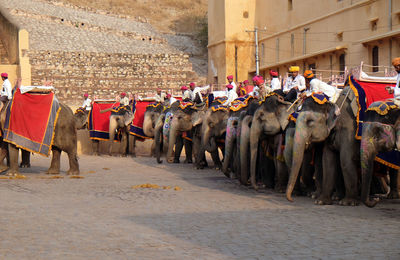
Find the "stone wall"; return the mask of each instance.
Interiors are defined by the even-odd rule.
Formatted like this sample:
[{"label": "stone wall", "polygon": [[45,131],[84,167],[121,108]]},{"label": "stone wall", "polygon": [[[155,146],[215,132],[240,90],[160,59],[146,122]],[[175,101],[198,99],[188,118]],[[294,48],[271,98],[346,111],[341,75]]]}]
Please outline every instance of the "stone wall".
[{"label": "stone wall", "polygon": [[82,98],[82,94],[87,91],[91,97],[102,98],[113,98],[121,92],[145,95],[155,93],[156,88],[161,88],[165,90],[174,90],[177,94],[180,85],[187,84],[192,81],[197,77],[193,70],[188,55],[182,54],[128,54],[81,52],[44,51],[30,50],[25,54],[29,56],[32,67],[32,85],[42,85],[44,81],[51,81],[56,89],[56,93],[59,100],[71,105],[81,104]]}]

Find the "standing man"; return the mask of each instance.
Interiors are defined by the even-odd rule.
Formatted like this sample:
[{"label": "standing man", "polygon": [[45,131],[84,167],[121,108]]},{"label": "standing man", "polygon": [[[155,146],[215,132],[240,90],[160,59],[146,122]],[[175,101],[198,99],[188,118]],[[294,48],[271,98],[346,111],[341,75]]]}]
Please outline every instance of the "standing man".
[{"label": "standing man", "polygon": [[2,81],[3,79],[2,89],[0,93],[1,96],[0,99],[3,103],[4,105],[7,101],[11,100],[12,96],[12,87],[10,82],[8,79],[8,74],[6,73],[1,73]]},{"label": "standing man", "polygon": [[91,110],[92,106],[92,102],[91,99],[88,98],[89,94],[88,96],[88,93],[85,93],[84,96],[84,101],[82,105],[82,108],[85,109],[86,114],[87,113]]},{"label": "standing man", "polygon": [[305,82],[305,78],[303,76],[299,75],[299,70],[300,70],[299,66],[292,66],[289,68],[289,72],[291,73],[289,77],[287,78],[286,83],[283,89],[284,97],[285,101],[294,102],[297,98],[298,93],[299,93],[305,90],[306,88]]},{"label": "standing man", "polygon": [[237,92],[237,87],[234,81],[233,82],[233,77],[234,76],[231,75],[227,76],[227,79],[229,83],[228,84],[228,85],[232,85],[233,87],[233,91],[236,92]]}]

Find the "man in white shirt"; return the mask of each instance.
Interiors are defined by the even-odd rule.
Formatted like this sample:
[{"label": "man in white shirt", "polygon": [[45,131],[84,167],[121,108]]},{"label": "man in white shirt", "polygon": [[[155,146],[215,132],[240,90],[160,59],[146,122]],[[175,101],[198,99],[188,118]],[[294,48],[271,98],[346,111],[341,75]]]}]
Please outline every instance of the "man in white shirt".
[{"label": "man in white shirt", "polygon": [[84,96],[84,101],[82,105],[82,108],[85,109],[86,112],[88,112],[91,110],[92,104],[90,103],[92,103],[91,99],[88,98],[89,94],[88,96],[88,93],[85,93]]},{"label": "man in white shirt", "polygon": [[281,90],[281,83],[278,77],[279,76],[277,71],[273,70],[270,70],[269,73],[271,77],[271,89],[272,91]]},{"label": "man in white shirt", "polygon": [[261,88],[263,87],[264,81],[262,76],[257,75],[255,76],[254,76],[252,80],[253,82],[254,88],[253,86],[253,91],[248,94],[256,98],[260,98],[260,95],[262,90]]},{"label": "man in white shirt", "polygon": [[203,102],[202,94],[201,91],[204,91],[209,89],[211,87],[208,85],[204,87],[196,87],[194,83],[192,83],[194,82],[190,83],[190,87],[192,92],[192,101],[199,104]]},{"label": "man in white shirt", "polygon": [[230,106],[233,101],[237,98],[238,98],[238,97],[237,93],[233,90],[233,86],[230,84],[226,85],[226,86],[228,93],[228,97],[226,101],[225,101],[223,105],[226,106]]},{"label": "man in white shirt", "polygon": [[128,97],[127,97],[125,92],[122,92],[120,95],[120,106],[127,106],[129,105],[129,101]]},{"label": "man in white shirt", "polygon": [[292,66],[288,69],[291,74],[286,80],[286,82],[283,89],[283,93],[285,94],[285,98],[284,96],[285,101],[294,102],[297,98],[298,93],[302,92],[306,89],[305,80],[303,76],[298,74],[300,69],[299,66]]},{"label": "man in white shirt", "polygon": [[388,91],[389,91],[390,94],[394,93],[394,101],[399,107],[400,105],[400,57],[399,57],[392,59],[392,64],[394,67],[397,73],[398,73],[397,80],[395,87],[389,87]]},{"label": "man in white shirt", "polygon": [[307,88],[304,95],[308,96],[312,94],[313,93],[324,94],[329,97],[329,100],[334,103],[335,103],[339,95],[338,94],[335,87],[331,86],[328,84],[316,78],[315,77],[315,76],[311,70],[306,70],[304,74],[305,79]]},{"label": "man in white shirt", "polygon": [[2,89],[0,93],[1,97],[2,98],[0,98],[3,103],[8,102],[6,101],[11,100],[12,96],[12,87],[10,82],[8,79],[8,74],[6,73],[1,73],[1,75],[3,82]]},{"label": "man in white shirt", "polygon": [[155,96],[155,101],[158,102],[164,103],[164,100],[166,96],[166,93],[162,92],[163,91],[159,88],[157,88],[157,94]]},{"label": "man in white shirt", "polygon": [[228,84],[232,85],[233,87],[233,91],[237,92],[237,86],[235,82],[233,81],[233,77],[234,76],[231,75],[227,76]]},{"label": "man in white shirt", "polygon": [[182,97],[182,101],[187,102],[191,101],[191,92],[188,88],[187,86],[183,86],[181,87]]}]

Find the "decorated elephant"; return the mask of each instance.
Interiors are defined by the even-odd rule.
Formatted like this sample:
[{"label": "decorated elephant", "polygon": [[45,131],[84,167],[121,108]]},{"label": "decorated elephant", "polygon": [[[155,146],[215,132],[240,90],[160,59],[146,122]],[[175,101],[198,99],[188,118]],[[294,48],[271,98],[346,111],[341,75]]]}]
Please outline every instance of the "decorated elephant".
[{"label": "decorated elephant", "polygon": [[[120,108],[116,111],[111,109],[111,114],[109,120],[109,141],[113,142],[116,134],[120,134],[122,137],[121,142],[126,144],[123,154],[125,157],[129,152],[129,125],[131,124],[134,117],[134,114],[131,112],[129,107],[127,107],[124,112],[119,112]],[[135,156],[135,146],[136,138],[137,137],[133,136],[133,144],[132,155]],[[111,156],[112,150],[112,145],[109,145],[109,153]]]},{"label": "decorated elephant", "polygon": [[[289,132],[287,134],[287,147],[285,147],[285,160],[287,161],[290,172],[289,179],[286,192],[286,196],[289,201],[293,201],[291,196],[299,175],[301,167],[309,165],[310,157],[310,149],[312,144],[325,141],[328,137],[332,129],[335,125],[337,117],[335,113],[336,113],[338,109],[336,105],[328,101],[324,95],[312,94],[311,96],[305,99],[302,105],[297,117],[293,139],[294,140],[290,141],[291,136]],[[354,123],[351,119],[349,123]],[[306,161],[305,154],[308,159]],[[317,180],[320,179],[317,175]],[[303,162],[307,162],[304,165]]]},{"label": "decorated elephant", "polygon": [[[147,106],[145,114],[144,113],[143,130],[144,134],[148,137],[153,138],[155,137],[155,130],[157,122],[160,116],[164,109],[164,106],[159,102],[157,103],[153,103]],[[151,150],[151,154],[155,156],[155,147],[156,143],[157,142],[153,141]]]},{"label": "decorated elephant", "polygon": [[240,162],[240,146],[241,124],[242,120],[246,115],[249,108],[257,105],[259,101],[251,96],[245,96],[235,100],[232,105],[229,109],[229,113],[228,118],[226,125],[225,148],[224,160],[222,170],[225,175],[229,178],[235,177],[240,179],[240,173],[241,169]]},{"label": "decorated elephant", "polygon": [[[178,136],[184,132],[192,131],[197,127],[201,125],[202,121],[207,109],[206,103],[202,103],[197,105],[193,105],[193,103],[184,103],[179,105],[179,107],[173,116],[170,126],[169,137],[169,141],[167,155],[167,161],[171,164],[174,160],[174,147]],[[196,160],[199,158],[197,155],[199,151],[200,144],[200,140],[197,136],[193,135],[193,148]]]},{"label": "decorated elephant", "polygon": [[[216,168],[219,169],[221,168],[221,161],[218,154],[218,147],[217,142],[225,137],[225,132],[227,128],[228,112],[227,107],[221,106],[213,106],[208,109],[203,118],[201,128],[201,144],[198,156],[203,156],[204,152],[206,151],[210,153],[214,162]],[[201,162],[203,158],[197,158],[196,160],[198,168],[202,168]]]},{"label": "decorated elephant", "polygon": [[[273,158],[277,157],[275,146],[276,140],[275,142],[276,136],[284,131],[289,122],[288,118],[292,111],[291,103],[287,102],[280,96],[275,93],[272,93],[265,97],[258,108],[255,112],[252,121],[250,131],[250,181],[252,186],[257,190],[258,188],[256,178],[257,160],[260,143],[262,140],[266,140],[265,145],[272,147]],[[241,146],[246,144],[241,141]],[[279,180],[282,177],[278,177]]]},{"label": "decorated elephant", "polygon": [[375,206],[378,201],[376,200],[370,200],[369,195],[374,166],[374,160],[377,160],[391,167],[390,171],[390,191],[388,198],[400,198],[400,191],[399,187],[400,183],[400,174],[397,172],[400,167],[400,151],[394,151],[395,148],[400,149],[400,108],[392,102],[379,101],[372,103],[366,112],[366,116],[364,120],[362,132],[361,149],[360,148],[362,179],[361,201],[369,207]]},{"label": "decorated elephant", "polygon": [[[60,160],[61,152],[63,151],[67,153],[69,158],[69,165],[70,167],[67,173],[75,175],[79,173],[79,166],[77,156],[77,130],[83,127],[86,122],[87,114],[83,112],[78,112],[74,115],[71,109],[67,105],[60,103],[60,109],[56,126],[55,125],[54,132],[53,141],[51,146],[51,150],[53,154],[50,168],[48,169],[47,173],[52,174],[59,174],[60,168]],[[15,144],[9,143],[8,146],[9,152],[10,166],[9,173],[13,174],[19,172],[18,167],[18,159],[19,149]],[[25,152],[26,155],[30,153],[24,150],[23,157]]]}]

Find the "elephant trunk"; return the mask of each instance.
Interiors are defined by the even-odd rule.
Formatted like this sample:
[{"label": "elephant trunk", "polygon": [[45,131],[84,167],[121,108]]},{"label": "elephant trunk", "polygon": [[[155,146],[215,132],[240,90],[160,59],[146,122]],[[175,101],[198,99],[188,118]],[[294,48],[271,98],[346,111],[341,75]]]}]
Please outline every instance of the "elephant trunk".
[{"label": "elephant trunk", "polygon": [[155,151],[157,163],[162,163],[162,160],[160,159],[161,155],[162,143],[162,125],[163,127],[162,121],[164,120],[159,120],[162,122],[158,122],[158,123],[155,128],[155,134],[154,138],[155,146]]},{"label": "elephant trunk", "polygon": [[257,190],[258,188],[256,181],[256,175],[258,152],[258,148],[259,140],[261,132],[261,126],[260,124],[257,120],[255,123],[254,121],[250,130],[250,181],[253,188]]},{"label": "elephant trunk", "polygon": [[252,120],[252,116],[246,116],[243,120],[241,124],[240,137],[240,153],[239,151],[240,157],[240,166],[241,170],[240,179],[241,184],[246,185],[247,185],[248,180],[249,176],[249,170],[248,157],[250,138],[250,124]]},{"label": "elephant trunk", "polygon": [[293,152],[291,169],[288,183],[286,191],[286,196],[287,200],[293,202],[292,195],[299,173],[303,160],[304,154],[306,147],[306,142],[308,142],[310,138],[310,134],[308,132],[305,123],[301,121],[297,120],[296,131],[295,131],[293,148]]},{"label": "elephant trunk", "polygon": [[204,150],[210,152],[210,153],[215,151],[217,148],[215,140],[216,139],[212,136],[211,131],[210,129],[206,129],[202,135],[202,137],[201,144]]},{"label": "elephant trunk", "polygon": [[175,117],[174,118],[171,123],[170,131],[169,136],[169,141],[167,155],[167,159],[168,163],[172,163],[174,159],[174,146],[176,142],[176,138],[178,133],[177,124],[178,122]]},{"label": "elephant trunk", "polygon": [[223,173],[228,177],[229,177],[229,167],[232,159],[233,151],[234,147],[233,147],[236,136],[236,130],[232,124],[232,120],[228,120],[227,126],[226,129],[225,144],[225,148],[224,159],[222,169]]},{"label": "elephant trunk", "polygon": [[361,169],[362,184],[361,191],[361,200],[367,207],[373,207],[379,202],[375,200],[371,201],[369,197],[372,177],[373,171],[373,164],[375,156],[377,155],[375,143],[371,137],[369,133],[371,131],[366,131],[368,127],[365,123],[365,128],[363,132],[360,149]]},{"label": "elephant trunk", "polygon": [[153,123],[152,117],[150,113],[146,112],[144,116],[143,127],[143,131],[146,136],[150,137],[154,137],[155,133],[155,129]]}]

